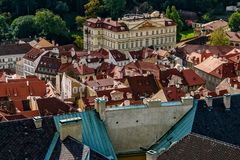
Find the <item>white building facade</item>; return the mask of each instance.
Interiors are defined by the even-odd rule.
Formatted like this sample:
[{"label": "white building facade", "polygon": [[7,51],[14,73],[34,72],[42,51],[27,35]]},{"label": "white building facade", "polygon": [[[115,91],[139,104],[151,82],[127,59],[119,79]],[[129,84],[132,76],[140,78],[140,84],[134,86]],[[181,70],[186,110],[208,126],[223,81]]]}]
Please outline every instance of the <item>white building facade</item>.
[{"label": "white building facade", "polygon": [[152,46],[155,48],[170,49],[175,47],[176,43],[176,25],[173,21],[162,16],[157,12],[159,14],[154,14],[148,15],[150,14],[140,15],[127,15],[121,19],[115,21],[110,18],[92,18],[87,20],[84,25],[84,49],[91,50],[96,50],[102,48],[110,50],[115,49],[125,51],[142,49],[143,47],[147,47]]}]

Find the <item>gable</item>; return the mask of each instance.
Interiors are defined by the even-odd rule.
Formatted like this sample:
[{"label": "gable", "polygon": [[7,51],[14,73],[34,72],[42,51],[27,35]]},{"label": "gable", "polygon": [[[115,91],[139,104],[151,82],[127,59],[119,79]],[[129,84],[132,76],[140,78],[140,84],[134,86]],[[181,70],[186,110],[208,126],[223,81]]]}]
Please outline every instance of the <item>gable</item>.
[{"label": "gable", "polygon": [[146,20],[141,23],[133,27],[131,30],[137,30],[147,28],[154,28],[159,27],[157,28],[161,27],[165,27],[164,26],[150,21],[148,20]]}]

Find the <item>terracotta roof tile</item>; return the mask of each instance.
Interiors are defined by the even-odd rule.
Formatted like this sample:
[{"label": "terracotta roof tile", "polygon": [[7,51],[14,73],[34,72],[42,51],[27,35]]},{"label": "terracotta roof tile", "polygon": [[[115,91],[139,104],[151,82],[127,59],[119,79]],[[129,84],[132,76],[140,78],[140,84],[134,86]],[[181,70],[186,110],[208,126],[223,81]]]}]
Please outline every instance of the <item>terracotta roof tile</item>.
[{"label": "terracotta roof tile", "polygon": [[111,50],[109,51],[113,57],[116,61],[123,61],[128,60],[128,59],[125,54],[121,52],[118,50]]},{"label": "terracotta roof tile", "polygon": [[205,84],[205,80],[204,80],[199,76],[191,69],[186,69],[182,71],[183,75],[183,76],[185,79],[189,87],[190,86],[203,85]]}]

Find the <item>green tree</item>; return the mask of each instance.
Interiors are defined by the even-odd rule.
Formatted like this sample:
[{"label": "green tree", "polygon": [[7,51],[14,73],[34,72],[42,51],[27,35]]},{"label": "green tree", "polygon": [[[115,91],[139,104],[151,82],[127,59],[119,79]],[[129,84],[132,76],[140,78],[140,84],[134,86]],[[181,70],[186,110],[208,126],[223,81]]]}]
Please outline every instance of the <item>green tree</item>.
[{"label": "green tree", "polygon": [[66,2],[61,1],[57,1],[56,4],[55,11],[60,14],[61,14],[65,13],[69,11],[69,8]]},{"label": "green tree", "polygon": [[83,24],[86,20],[86,17],[80,16],[76,16],[75,21],[77,25],[78,30],[82,30],[83,26]]},{"label": "green tree", "polygon": [[169,5],[166,10],[166,16],[167,18],[171,18],[171,10]]},{"label": "green tree", "polygon": [[31,36],[36,35],[37,31],[37,28],[34,21],[34,16],[32,15],[28,15],[26,16],[22,16],[15,19],[11,24],[11,30],[14,37],[23,38],[25,38]]},{"label": "green tree", "polygon": [[222,28],[220,28],[216,30],[212,33],[211,34],[210,40],[210,44],[214,46],[221,46],[228,45],[230,43],[229,40],[224,31]]},{"label": "green tree", "polygon": [[171,14],[170,18],[177,24],[177,31],[178,33],[181,32],[183,25],[183,23],[179,14],[178,11],[177,11],[175,6],[172,6],[171,10]]},{"label": "green tree", "polygon": [[126,6],[126,0],[104,0],[104,5],[107,10],[108,11],[109,11],[112,18],[115,19],[116,19],[121,16],[122,13],[125,13],[123,12]]},{"label": "green tree", "polygon": [[40,35],[46,36],[50,38],[53,38],[57,36],[62,36],[60,37],[68,36],[68,32],[69,32],[66,26],[66,24],[60,16],[56,15],[52,12],[48,10],[44,9],[37,12],[34,18],[36,24],[39,30]]},{"label": "green tree", "polygon": [[72,36],[75,38],[74,43],[78,48],[83,49],[83,44],[84,42],[82,37],[78,35],[74,35],[76,36]]},{"label": "green tree", "polygon": [[6,18],[5,17],[0,15],[0,42],[1,40],[6,38],[8,33],[8,25],[6,21]]},{"label": "green tree", "polygon": [[98,13],[101,11],[102,3],[101,5],[100,0],[89,0],[87,4],[83,7],[85,7],[85,15],[91,17],[97,17]]},{"label": "green tree", "polygon": [[232,31],[236,32],[240,31],[240,12],[234,12],[229,18],[229,25]]}]

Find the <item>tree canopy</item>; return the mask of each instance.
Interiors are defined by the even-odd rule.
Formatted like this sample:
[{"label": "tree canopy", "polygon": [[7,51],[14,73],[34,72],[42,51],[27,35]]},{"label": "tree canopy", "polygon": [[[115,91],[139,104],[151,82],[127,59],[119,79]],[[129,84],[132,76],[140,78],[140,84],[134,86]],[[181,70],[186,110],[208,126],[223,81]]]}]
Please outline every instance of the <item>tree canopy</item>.
[{"label": "tree canopy", "polygon": [[232,14],[229,18],[229,25],[232,31],[236,32],[240,31],[240,11],[238,12],[236,12]]},{"label": "tree canopy", "polygon": [[49,10],[44,9],[37,12],[34,18],[36,25],[39,30],[40,35],[44,36],[48,36],[51,38],[57,36],[67,36],[68,34],[68,30],[66,26],[66,24],[60,16],[56,15],[52,12]]},{"label": "tree canopy", "polygon": [[8,25],[6,21],[6,18],[5,17],[0,15],[0,40],[4,39],[8,36],[6,35],[8,32]]},{"label": "tree canopy", "polygon": [[36,35],[37,33],[37,27],[34,20],[34,16],[32,15],[29,15],[25,16],[21,16],[17,18],[12,22],[11,27],[12,33],[14,37],[23,38],[28,37],[32,35]]},{"label": "tree canopy", "polygon": [[229,40],[224,31],[222,28],[220,28],[216,30],[212,33],[211,34],[210,40],[210,44],[214,46],[219,46],[228,45],[230,43]]},{"label": "tree canopy", "polygon": [[124,14],[124,10],[126,7],[126,0],[104,0],[104,4],[106,9],[107,9],[108,12],[109,10],[110,16],[114,19],[116,19],[122,15],[123,12]]}]

